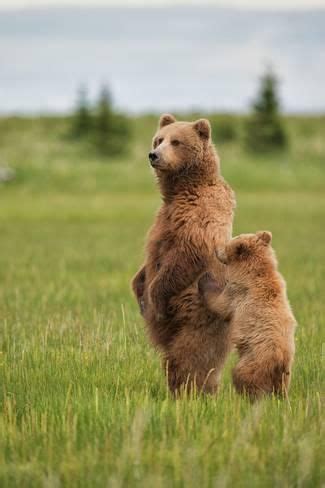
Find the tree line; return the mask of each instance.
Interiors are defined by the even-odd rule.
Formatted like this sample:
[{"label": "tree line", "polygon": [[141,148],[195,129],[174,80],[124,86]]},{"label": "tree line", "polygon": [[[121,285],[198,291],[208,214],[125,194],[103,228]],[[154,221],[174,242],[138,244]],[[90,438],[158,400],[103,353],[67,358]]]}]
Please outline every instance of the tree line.
[{"label": "tree line", "polygon": [[[217,143],[226,143],[241,139],[246,150],[257,153],[265,153],[283,150],[288,146],[288,138],[282,118],[278,93],[278,81],[276,75],[268,68],[261,78],[257,94],[252,104],[249,116],[244,118],[241,137],[239,128],[233,117],[221,116],[212,120],[213,131]],[[102,86],[96,104],[91,105],[88,100],[87,91],[85,87],[80,88],[75,110],[72,117],[71,135],[75,140],[87,140],[101,156],[119,156],[126,153],[131,136],[131,122],[129,118],[116,111],[113,104],[111,94],[107,86]]]}]

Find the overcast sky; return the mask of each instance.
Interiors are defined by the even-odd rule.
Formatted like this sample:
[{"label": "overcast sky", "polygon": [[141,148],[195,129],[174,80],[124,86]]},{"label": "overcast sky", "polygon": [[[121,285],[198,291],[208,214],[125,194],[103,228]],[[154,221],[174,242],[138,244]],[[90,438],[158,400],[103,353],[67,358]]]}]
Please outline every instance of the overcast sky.
[{"label": "overcast sky", "polygon": [[[132,112],[201,109],[199,110],[247,111],[256,92],[259,78],[266,65],[272,65],[280,81],[280,99],[286,112],[325,112],[325,10],[251,10],[207,8],[149,8],[135,9],[119,8],[89,9],[44,8],[20,10],[0,10],[0,64],[1,68],[0,113],[23,112],[64,112],[72,108],[79,85],[88,86],[90,99],[95,100],[101,85],[107,83],[112,91],[113,99],[118,108]],[[95,4],[83,0],[84,7]],[[272,0],[273,8],[277,0]],[[155,0],[150,0],[151,7]]]},{"label": "overcast sky", "polygon": [[233,6],[247,8],[257,7],[260,8],[291,8],[295,9],[302,8],[325,7],[325,0],[202,0],[116,0],[0,0],[0,7],[5,8],[30,7],[36,7],[52,5],[53,6],[73,6],[71,5],[88,6],[102,5],[109,6],[113,5],[120,6],[135,6],[139,5],[150,6],[173,5],[177,4],[192,5],[199,5],[206,4],[218,6]]}]

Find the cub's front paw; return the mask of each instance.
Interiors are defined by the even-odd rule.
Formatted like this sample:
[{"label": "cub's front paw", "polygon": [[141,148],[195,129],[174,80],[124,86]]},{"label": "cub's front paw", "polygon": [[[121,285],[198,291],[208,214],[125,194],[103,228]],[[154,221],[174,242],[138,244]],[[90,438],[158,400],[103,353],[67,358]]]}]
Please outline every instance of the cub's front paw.
[{"label": "cub's front paw", "polygon": [[216,294],[220,294],[221,293],[223,288],[222,288],[218,282],[213,276],[213,275],[208,272],[205,272],[200,278],[198,282],[198,288],[200,295],[204,295],[207,292],[211,292]]}]

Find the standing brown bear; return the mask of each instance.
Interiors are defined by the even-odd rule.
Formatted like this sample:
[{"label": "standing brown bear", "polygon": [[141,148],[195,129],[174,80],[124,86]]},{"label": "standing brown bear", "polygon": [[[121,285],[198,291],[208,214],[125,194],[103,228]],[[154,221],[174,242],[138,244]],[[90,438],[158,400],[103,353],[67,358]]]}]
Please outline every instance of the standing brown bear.
[{"label": "standing brown bear", "polygon": [[173,115],[161,116],[157,133],[154,137],[152,150],[148,156],[157,176],[163,202],[148,236],[145,263],[133,279],[132,286],[147,324],[152,341],[162,352],[170,389],[175,393],[181,389],[194,389],[213,393],[217,389],[220,372],[230,347],[228,320],[220,319],[216,321],[215,316],[207,311],[198,292],[197,284],[199,276],[207,269],[221,284],[224,279],[224,265],[215,259],[215,250],[223,246],[231,237],[235,200],[233,192],[220,174],[220,163],[212,142],[210,123],[204,119],[193,122],[177,122]]},{"label": "standing brown bear", "polygon": [[226,265],[227,284],[223,290],[218,289],[218,285],[207,273],[199,279],[199,288],[208,309],[225,320],[229,318],[233,341],[236,346],[239,356],[239,360],[233,371],[233,380],[237,391],[241,393],[246,392],[252,400],[266,394],[274,393],[280,395],[287,393],[290,384],[291,370],[294,354],[294,333],[296,322],[287,299],[285,282],[277,269],[277,261],[271,245],[271,232],[263,231],[255,234],[243,234],[231,240],[222,251],[219,247],[217,254],[220,261]]}]

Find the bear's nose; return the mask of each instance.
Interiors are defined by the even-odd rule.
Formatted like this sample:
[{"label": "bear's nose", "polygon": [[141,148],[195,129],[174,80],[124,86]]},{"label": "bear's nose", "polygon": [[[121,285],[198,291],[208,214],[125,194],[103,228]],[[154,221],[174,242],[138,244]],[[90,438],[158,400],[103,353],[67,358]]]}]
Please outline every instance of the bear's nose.
[{"label": "bear's nose", "polygon": [[154,152],[150,152],[149,155],[149,159],[151,164],[158,159],[158,157],[156,153]]}]

